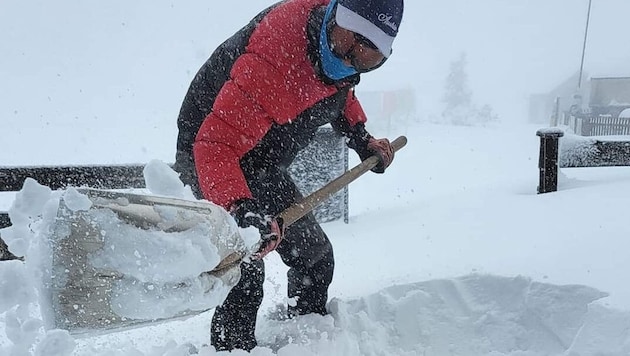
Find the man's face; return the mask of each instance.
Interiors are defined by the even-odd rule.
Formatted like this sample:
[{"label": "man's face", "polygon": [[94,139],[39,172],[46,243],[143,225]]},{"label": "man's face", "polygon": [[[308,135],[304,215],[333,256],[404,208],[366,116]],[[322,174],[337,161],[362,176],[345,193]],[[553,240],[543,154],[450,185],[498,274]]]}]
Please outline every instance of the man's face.
[{"label": "man's face", "polygon": [[352,67],[359,72],[368,72],[382,65],[386,58],[377,48],[374,44],[360,34],[350,31],[339,26],[333,21],[331,25],[329,34],[331,47],[334,54],[339,58],[343,60],[345,64]]}]

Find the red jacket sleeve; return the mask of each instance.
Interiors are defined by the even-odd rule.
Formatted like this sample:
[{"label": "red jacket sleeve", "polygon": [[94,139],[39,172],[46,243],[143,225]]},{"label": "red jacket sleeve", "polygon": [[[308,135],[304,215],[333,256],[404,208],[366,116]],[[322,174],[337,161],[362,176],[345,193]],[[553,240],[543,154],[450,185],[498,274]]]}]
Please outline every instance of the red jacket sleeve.
[{"label": "red jacket sleeve", "polygon": [[252,197],[240,166],[240,158],[258,143],[272,125],[273,120],[265,111],[238,86],[235,80],[228,80],[217,96],[212,112],[205,119],[197,135],[193,150],[200,187],[205,199],[227,208],[237,199]]}]

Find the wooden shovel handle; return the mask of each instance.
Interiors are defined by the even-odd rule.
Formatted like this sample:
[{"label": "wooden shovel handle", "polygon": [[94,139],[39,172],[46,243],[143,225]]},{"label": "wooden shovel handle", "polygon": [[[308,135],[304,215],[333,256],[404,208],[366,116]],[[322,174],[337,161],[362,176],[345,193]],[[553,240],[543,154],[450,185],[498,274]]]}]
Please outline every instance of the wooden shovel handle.
[{"label": "wooden shovel handle", "polygon": [[[320,204],[334,194],[358,178],[362,175],[376,166],[379,162],[378,156],[371,156],[329,183],[306,197],[301,201],[284,210],[279,216],[282,220],[285,227],[289,226],[313,210]],[[391,143],[394,151],[398,151],[407,144],[407,138],[404,136],[400,136]]]},{"label": "wooden shovel handle", "polygon": [[[316,191],[306,197],[300,202],[293,205],[282,212],[279,217],[283,219],[283,223],[285,227],[292,224],[311,211],[324,201],[344,187],[374,167],[380,162],[378,156],[372,156],[367,159]],[[245,252],[239,251],[231,254],[224,259],[211,271],[207,273],[217,276],[232,267],[239,264],[245,256]],[[392,142],[392,147],[396,152],[406,145],[408,139],[404,136],[400,136]]]}]

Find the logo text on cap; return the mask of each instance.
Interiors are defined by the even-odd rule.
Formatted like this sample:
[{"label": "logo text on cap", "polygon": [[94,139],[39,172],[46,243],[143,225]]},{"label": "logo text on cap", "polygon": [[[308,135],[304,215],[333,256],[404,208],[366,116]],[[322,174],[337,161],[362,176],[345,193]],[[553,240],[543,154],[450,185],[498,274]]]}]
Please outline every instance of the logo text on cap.
[{"label": "logo text on cap", "polygon": [[399,30],[398,29],[397,25],[393,22],[391,20],[393,16],[386,14],[382,13],[378,15],[378,20],[387,26],[391,28],[395,31]]}]

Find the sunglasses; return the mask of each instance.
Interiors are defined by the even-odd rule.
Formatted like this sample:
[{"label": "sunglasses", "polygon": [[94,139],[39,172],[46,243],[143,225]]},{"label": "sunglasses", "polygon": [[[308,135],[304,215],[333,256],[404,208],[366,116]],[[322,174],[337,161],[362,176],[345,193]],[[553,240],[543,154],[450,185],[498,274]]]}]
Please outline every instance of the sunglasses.
[{"label": "sunglasses", "polygon": [[357,33],[354,33],[354,43],[348,50],[344,56],[347,59],[351,62],[353,67],[359,72],[368,72],[381,66],[384,62],[387,59],[373,43],[363,36]]},{"label": "sunglasses", "polygon": [[[343,53],[339,53],[337,50],[333,49],[333,51],[340,59],[349,61],[354,69],[358,72],[363,73],[371,71],[381,66],[387,59],[380,51],[376,45],[368,39],[360,34],[342,28],[343,30],[352,34],[352,43]],[[338,27],[333,18],[329,25],[329,35],[333,28]]]}]

